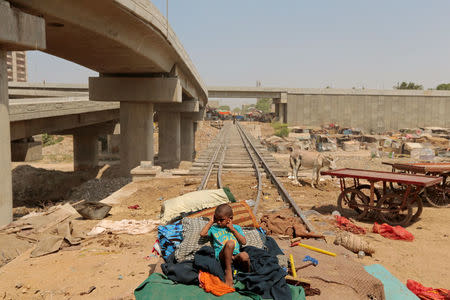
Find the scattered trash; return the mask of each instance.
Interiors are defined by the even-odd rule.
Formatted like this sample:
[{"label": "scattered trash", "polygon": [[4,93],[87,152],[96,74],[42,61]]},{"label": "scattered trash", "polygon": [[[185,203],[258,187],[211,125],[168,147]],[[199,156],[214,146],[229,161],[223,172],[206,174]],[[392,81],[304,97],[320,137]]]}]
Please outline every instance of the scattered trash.
[{"label": "scattered trash", "polygon": [[355,253],[358,253],[359,251],[363,251],[368,254],[372,255],[375,251],[375,250],[370,244],[360,237],[356,235],[349,232],[341,232],[336,235],[336,240],[335,238],[334,244],[343,246],[345,248]]},{"label": "scattered trash", "polygon": [[159,240],[157,239],[154,244],[152,249],[151,253],[156,255],[161,256],[161,250],[159,242]]},{"label": "scattered trash", "polygon": [[91,286],[87,291],[79,293],[81,294],[79,295],[87,295],[93,292],[96,288],[95,286]]},{"label": "scattered trash", "polygon": [[344,217],[340,216],[335,216],[337,224],[338,227],[343,230],[351,232],[355,234],[366,234],[366,229],[362,227],[358,226],[350,221],[350,220]]},{"label": "scattered trash", "polygon": [[122,274],[121,276],[120,274],[118,277],[118,280],[122,280],[123,278]]},{"label": "scattered trash", "polygon": [[128,205],[128,209],[132,209],[137,210],[141,209],[139,205],[140,204],[135,204],[137,205],[129,206]]},{"label": "scattered trash", "polygon": [[440,300],[445,300],[450,299],[450,290],[442,288],[437,288],[425,287],[421,284],[420,283],[410,279],[408,279],[406,285],[408,289],[421,299]]},{"label": "scattered trash", "polygon": [[250,199],[244,201],[251,207],[254,207],[256,203],[254,200]]},{"label": "scattered trash", "polygon": [[308,262],[308,263],[296,269],[298,270],[303,269],[312,265],[312,266],[316,267],[318,264],[319,263],[317,259],[313,258],[308,255],[303,259],[303,262]]},{"label": "scattered trash", "polygon": [[397,240],[401,240],[412,241],[414,240],[414,236],[404,228],[400,226],[391,226],[385,223],[381,225],[376,222],[375,222],[372,230],[374,233],[378,233],[384,237],[387,238]]},{"label": "scattered trash", "polygon": [[327,251],[316,247],[300,243],[301,242],[298,242],[291,244],[291,247],[298,246],[300,246],[311,250],[314,251],[325,254],[332,256],[336,256],[336,254],[332,252]]},{"label": "scattered trash", "polygon": [[164,199],[162,196],[157,199],[160,201],[164,200]]},{"label": "scattered trash", "polygon": [[74,206],[78,213],[86,219],[90,219],[99,220],[103,219],[109,212],[111,210],[112,206],[99,202],[93,202],[85,201]]},{"label": "scattered trash", "polygon": [[364,257],[365,256],[365,252],[363,251],[359,251],[357,255],[358,255],[358,259],[359,257],[360,259]]},{"label": "scattered trash", "polygon": [[152,219],[144,220],[133,220],[126,219],[119,221],[103,220],[96,225],[91,231],[86,234],[89,236],[94,236],[100,234],[104,232],[110,232],[116,234],[133,234],[131,235],[140,234],[144,234],[149,232],[155,229],[160,222],[156,220],[150,220]]},{"label": "scattered trash", "polygon": [[319,261],[318,263],[318,260],[308,255],[307,254],[303,260],[304,262],[308,262],[308,261],[313,263],[314,265],[318,265]]},{"label": "scattered trash", "polygon": [[342,215],[338,212],[340,211],[334,210],[331,214],[332,216],[336,217],[340,216],[339,217]]}]

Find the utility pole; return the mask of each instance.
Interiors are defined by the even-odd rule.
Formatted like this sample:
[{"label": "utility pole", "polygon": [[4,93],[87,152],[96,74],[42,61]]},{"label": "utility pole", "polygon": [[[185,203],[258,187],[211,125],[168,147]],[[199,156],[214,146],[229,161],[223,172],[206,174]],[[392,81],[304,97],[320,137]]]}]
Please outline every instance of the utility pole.
[{"label": "utility pole", "polygon": [[168,19],[169,9],[169,0],[166,0],[166,20],[167,33],[166,35],[168,39],[169,37],[169,23]]}]

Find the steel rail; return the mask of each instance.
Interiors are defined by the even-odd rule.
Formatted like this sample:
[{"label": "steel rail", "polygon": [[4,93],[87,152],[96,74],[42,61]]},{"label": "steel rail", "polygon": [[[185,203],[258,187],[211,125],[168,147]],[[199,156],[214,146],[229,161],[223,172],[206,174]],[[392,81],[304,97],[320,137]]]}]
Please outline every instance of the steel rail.
[{"label": "steel rail", "polygon": [[225,158],[227,147],[226,143],[223,144],[221,159],[220,158],[217,174],[217,186],[219,189],[223,188],[222,180],[221,179],[222,175],[223,163]]},{"label": "steel rail", "polygon": [[[292,207],[298,216],[299,216],[310,232],[314,232],[315,231],[313,226],[302,212],[295,202],[291,197],[288,192],[269,167],[262,156],[250,140],[248,136],[245,132],[241,125],[237,121],[236,124],[247,140],[260,161],[262,165],[265,170],[267,176],[269,176],[272,183],[276,186],[279,193],[283,200],[289,203]],[[257,208],[256,203],[255,206]]]},{"label": "steel rail", "polygon": [[246,150],[248,153],[251,159],[253,166],[255,169],[257,180],[257,195],[254,207],[253,208],[253,214],[257,215],[256,214],[260,201],[262,190],[262,178],[257,161],[256,160],[253,156],[245,140],[246,136],[242,129],[239,125],[237,125],[238,131],[239,133]]},{"label": "steel rail", "polygon": [[197,191],[205,189],[210,177],[212,171],[215,165],[216,160],[221,148],[222,148],[223,144],[221,141],[222,140],[225,133],[224,127],[223,126],[219,134],[216,139],[217,139],[217,146],[212,156],[205,173],[204,177],[203,177],[201,182],[197,189]]}]

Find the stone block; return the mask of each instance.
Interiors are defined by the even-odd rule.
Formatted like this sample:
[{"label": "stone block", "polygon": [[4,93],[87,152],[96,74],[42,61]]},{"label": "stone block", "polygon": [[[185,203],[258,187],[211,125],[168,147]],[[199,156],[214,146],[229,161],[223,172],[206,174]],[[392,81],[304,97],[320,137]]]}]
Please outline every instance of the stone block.
[{"label": "stone block", "polygon": [[153,166],[149,167],[144,165],[145,166],[140,166],[133,168],[130,172],[132,179],[133,182],[144,181],[156,176],[161,173],[161,169],[162,170],[161,166]]},{"label": "stone block", "polygon": [[42,142],[38,141],[31,142],[17,141],[13,141],[11,144],[11,149],[12,161],[17,162],[28,162],[40,160],[43,158],[42,153]]},{"label": "stone block", "polygon": [[120,134],[110,134],[108,135],[107,136],[107,149],[109,154],[116,154],[120,153],[120,138],[121,140]]}]

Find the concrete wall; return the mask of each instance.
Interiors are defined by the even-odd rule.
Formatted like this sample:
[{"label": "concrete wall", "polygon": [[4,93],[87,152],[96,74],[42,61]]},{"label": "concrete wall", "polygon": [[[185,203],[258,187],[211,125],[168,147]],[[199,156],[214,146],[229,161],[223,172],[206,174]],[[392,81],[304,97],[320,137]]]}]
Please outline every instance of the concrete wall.
[{"label": "concrete wall", "polygon": [[333,90],[319,90],[308,93],[288,94],[287,120],[289,125],[319,126],[331,123],[335,123],[347,127],[355,127],[380,132],[391,129],[412,128],[426,126],[450,127],[450,92],[436,91],[354,91],[355,90],[333,92]]}]

